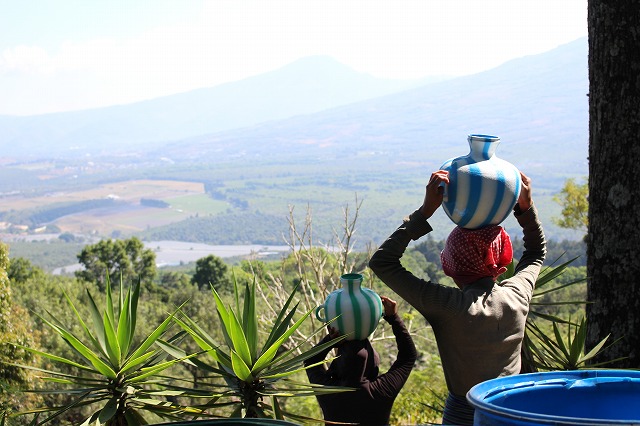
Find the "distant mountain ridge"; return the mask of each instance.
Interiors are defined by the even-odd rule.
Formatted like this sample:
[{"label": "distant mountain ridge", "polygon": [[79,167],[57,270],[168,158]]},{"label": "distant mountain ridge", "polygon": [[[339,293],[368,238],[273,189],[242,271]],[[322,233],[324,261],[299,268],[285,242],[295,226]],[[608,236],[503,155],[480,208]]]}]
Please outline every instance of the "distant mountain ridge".
[{"label": "distant mountain ridge", "polygon": [[408,89],[424,82],[380,79],[366,74],[358,73],[329,57],[315,56],[301,59],[280,69],[257,76],[216,86],[131,104],[86,110],[30,116],[0,116],[0,145],[3,155],[36,158],[43,155],[60,157],[111,154],[119,151],[144,150],[159,143],[248,126],[267,121],[286,118],[300,114],[307,114]]},{"label": "distant mountain ridge", "polygon": [[[137,229],[147,229],[151,239],[189,238],[190,231],[212,243],[252,243],[285,236],[288,228],[282,212],[289,206],[314,206],[314,235],[333,236],[334,214],[356,197],[367,204],[358,219],[367,241],[379,241],[420,201],[427,175],[450,158],[468,153],[466,136],[471,133],[495,134],[502,139],[496,155],[510,162],[533,178],[538,207],[549,236],[581,238],[580,234],[556,228],[552,219],[561,213],[553,199],[568,177],[582,178],[588,174],[588,102],[587,41],[585,37],[542,54],[518,58],[481,73],[420,86],[329,108],[338,99],[355,99],[355,88],[370,78],[347,70],[335,81],[334,65],[318,57],[236,84],[119,107],[21,118],[18,127],[11,117],[0,117],[0,176],[0,195],[27,199],[40,196],[43,204],[30,209],[19,207],[11,213],[17,220],[42,210],[56,212],[61,206],[52,195],[68,191],[91,190],[110,182],[125,185],[136,180],[173,181],[202,184],[206,191],[194,203],[187,220],[177,216],[164,226],[167,210],[154,220],[154,212],[145,212]],[[75,224],[76,217],[55,220],[62,229],[93,229],[91,223],[105,224],[105,231],[131,232],[131,221],[122,212],[86,211],[82,215],[88,223]],[[198,135],[150,140],[155,131],[164,138],[190,120],[208,120],[211,103],[218,105],[216,120],[229,113],[225,130],[202,133],[193,122],[185,127]],[[447,218],[433,216],[434,237],[443,237],[451,223]],[[320,94],[320,86],[336,88],[343,84],[352,89],[346,97]],[[295,104],[309,98],[320,111],[305,113]],[[268,112],[282,108],[288,118],[268,119]],[[518,232],[517,224],[505,223],[508,230]],[[12,138],[10,130],[24,132]],[[140,210],[135,199],[129,207]],[[248,120],[243,126],[232,120]],[[234,100],[219,105],[222,98]],[[10,158],[18,154],[24,155],[20,160]],[[220,95],[210,100],[211,92]]]},{"label": "distant mountain ridge", "polygon": [[472,133],[494,134],[503,139],[497,155],[532,173],[554,181],[553,187],[568,177],[583,176],[587,174],[588,108],[587,38],[582,38],[545,53],[518,58],[481,73],[408,88],[406,83],[390,82],[357,73],[327,57],[309,57],[275,71],[237,82],[133,104],[99,109],[28,117],[0,117],[0,146],[4,157],[85,157],[131,152],[149,160],[162,158],[177,162],[225,162],[229,161],[291,163],[348,161],[365,156],[367,160],[360,166],[376,172],[391,167],[417,167],[427,170],[437,167],[446,159],[465,153],[466,135]]},{"label": "distant mountain ridge", "polygon": [[497,155],[545,178],[558,180],[587,174],[588,106],[587,39],[583,38],[545,53],[514,59],[494,69],[320,112],[175,142],[164,146],[154,154],[178,161],[230,161],[243,158],[247,161],[338,161],[366,156],[366,162],[359,167],[381,170],[381,163],[386,167],[405,167],[410,164],[436,168],[446,159],[466,153],[466,135],[472,133],[496,134],[502,140]]}]

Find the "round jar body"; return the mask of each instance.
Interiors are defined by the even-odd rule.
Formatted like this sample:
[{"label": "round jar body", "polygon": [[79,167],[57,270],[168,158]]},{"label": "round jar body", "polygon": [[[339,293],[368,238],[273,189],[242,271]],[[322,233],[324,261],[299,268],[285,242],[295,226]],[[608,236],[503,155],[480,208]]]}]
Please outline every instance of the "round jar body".
[{"label": "round jar body", "polygon": [[[383,312],[382,302],[379,296],[375,291],[361,286],[363,279],[362,274],[343,274],[340,280],[343,287],[330,293],[323,304],[317,307],[315,312],[317,319],[337,329],[346,336],[346,340],[362,340],[367,338],[375,331]],[[320,313],[324,310],[324,316]]]},{"label": "round jar body", "polygon": [[456,225],[469,229],[476,229],[491,225],[497,225],[503,222],[511,212],[517,201],[521,188],[520,171],[512,164],[495,156],[496,149],[500,142],[499,138],[495,136],[473,134],[468,136],[470,150],[469,154],[448,160],[440,168],[449,172],[449,184],[445,185],[444,197],[442,205],[446,214]]}]

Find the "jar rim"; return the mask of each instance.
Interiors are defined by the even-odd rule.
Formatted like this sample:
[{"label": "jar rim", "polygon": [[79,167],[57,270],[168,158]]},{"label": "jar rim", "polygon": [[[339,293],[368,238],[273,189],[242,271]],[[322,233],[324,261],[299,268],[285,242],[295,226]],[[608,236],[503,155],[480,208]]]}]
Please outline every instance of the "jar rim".
[{"label": "jar rim", "polygon": [[363,278],[363,276],[362,274],[354,273],[349,273],[341,275],[340,279],[351,280],[359,279]]},{"label": "jar rim", "polygon": [[477,140],[481,140],[486,142],[490,142],[499,141],[500,139],[499,137],[494,135],[480,134],[471,134],[467,136],[469,140],[473,139]]}]

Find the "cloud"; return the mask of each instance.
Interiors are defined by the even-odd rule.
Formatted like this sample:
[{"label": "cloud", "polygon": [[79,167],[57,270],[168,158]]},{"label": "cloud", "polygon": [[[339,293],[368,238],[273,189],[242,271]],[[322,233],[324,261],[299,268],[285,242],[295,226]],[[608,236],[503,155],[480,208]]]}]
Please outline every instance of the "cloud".
[{"label": "cloud", "polygon": [[55,68],[52,63],[51,58],[45,49],[37,46],[28,46],[20,45],[9,49],[5,49],[0,56],[0,73],[7,72],[19,72],[29,74],[49,74],[53,72]]},{"label": "cloud", "polygon": [[[0,54],[0,88],[20,95],[20,87],[29,88],[39,96],[32,101],[42,110],[45,97],[59,92],[60,109],[132,102],[238,80],[279,68],[303,56],[328,55],[358,71],[386,78],[418,78],[433,75],[464,75],[492,68],[512,58],[545,51],[586,34],[586,0],[540,0],[536,2],[497,0],[451,0],[447,2],[433,2],[422,0],[322,0],[216,0],[202,2],[199,14],[183,13],[173,19],[155,19],[149,27],[137,16],[128,16],[126,31],[123,22],[117,21],[88,37],[85,30],[82,39],[65,38],[45,45],[42,39],[4,49]],[[95,10],[94,15],[74,17],[76,27],[87,18],[99,21]],[[11,109],[9,101],[0,101],[0,113]],[[45,95],[40,87],[61,86]],[[29,98],[21,100],[26,107]]]}]

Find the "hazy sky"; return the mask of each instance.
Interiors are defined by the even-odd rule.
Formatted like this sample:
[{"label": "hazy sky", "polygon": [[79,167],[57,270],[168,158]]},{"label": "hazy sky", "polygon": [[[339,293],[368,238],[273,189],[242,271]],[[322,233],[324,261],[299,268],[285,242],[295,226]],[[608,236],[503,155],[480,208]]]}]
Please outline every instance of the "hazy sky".
[{"label": "hazy sky", "polygon": [[0,114],[26,115],[127,103],[237,80],[278,68],[304,56],[329,55],[358,71],[386,78],[410,79],[435,75],[466,75],[492,68],[513,58],[540,53],[587,35],[587,0],[219,0],[0,0]]}]

